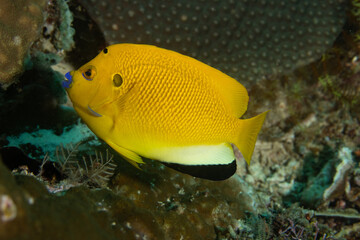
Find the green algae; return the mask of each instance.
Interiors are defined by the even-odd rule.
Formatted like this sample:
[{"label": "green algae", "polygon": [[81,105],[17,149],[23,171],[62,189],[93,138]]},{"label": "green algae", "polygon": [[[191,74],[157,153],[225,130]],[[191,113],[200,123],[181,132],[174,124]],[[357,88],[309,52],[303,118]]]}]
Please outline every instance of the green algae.
[{"label": "green algae", "polygon": [[323,150],[316,156],[312,154],[307,155],[304,159],[304,163],[303,167],[297,177],[291,191],[288,195],[284,197],[284,204],[287,206],[291,206],[293,203],[298,202],[303,206],[313,209],[319,206],[323,199],[323,194],[326,189],[331,185],[338,159],[336,158],[335,151],[328,146],[325,146]]}]

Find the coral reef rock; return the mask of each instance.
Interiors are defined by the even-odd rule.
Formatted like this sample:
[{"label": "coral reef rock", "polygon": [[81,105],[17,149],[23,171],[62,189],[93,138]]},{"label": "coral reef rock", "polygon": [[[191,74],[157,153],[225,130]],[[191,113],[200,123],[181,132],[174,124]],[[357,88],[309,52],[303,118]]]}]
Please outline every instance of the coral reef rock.
[{"label": "coral reef rock", "polygon": [[143,167],[142,173],[125,162],[119,169],[121,172],[113,179],[111,188],[121,196],[125,196],[134,203],[138,209],[152,209],[154,220],[157,224],[162,225],[163,232],[166,239],[217,239],[217,232],[213,229],[224,229],[228,234],[231,228],[236,232],[241,230],[236,222],[240,219],[244,219],[247,213],[257,213],[264,210],[262,207],[264,199],[260,199],[256,192],[238,176],[236,175],[225,181],[216,182],[195,178],[190,176],[165,167],[158,163],[154,162],[148,162]]},{"label": "coral reef rock", "polygon": [[338,156],[338,158],[342,161],[338,165],[336,169],[336,173],[333,179],[333,182],[331,186],[324,191],[323,197],[325,201],[330,199],[333,198],[338,195],[342,195],[345,188],[346,181],[350,171],[354,168],[355,163],[353,161],[351,154],[352,154],[350,149],[345,147],[339,151]]},{"label": "coral reef rock", "polygon": [[39,36],[42,25],[44,21],[43,11],[45,8],[48,1],[44,0],[0,0],[0,39],[1,37],[0,46],[0,83],[5,87],[13,81],[15,76],[20,74],[22,72],[23,68],[24,59],[30,46]]},{"label": "coral reef rock", "polygon": [[198,179],[177,172],[152,161],[147,162],[140,171],[124,161],[120,161],[119,174],[111,180],[110,189],[91,189],[83,185],[69,188],[66,179],[56,184],[46,181],[42,183],[35,178],[33,174],[22,171],[22,175],[15,172],[13,177],[10,172],[2,163],[0,158],[0,239],[27,239],[31,238],[46,239],[50,236],[54,239],[197,239],[218,239],[219,235],[228,236],[233,235],[240,231],[238,221],[245,218],[247,214],[251,213],[257,215],[260,208],[256,193],[237,176],[221,182],[215,182]]},{"label": "coral reef rock", "polygon": [[85,0],[79,0],[98,24],[102,30],[106,39],[109,44],[124,42],[153,44],[165,48],[177,51],[196,58],[240,80],[249,80],[253,82],[264,75],[288,72],[299,66],[306,64],[320,57],[325,50],[330,47],[340,32],[345,21],[345,15],[348,2],[344,0],[313,1],[309,0],[277,1],[250,1],[246,0],[206,1],[202,0],[188,1],[129,1],[125,0],[119,1],[109,0],[105,1]]}]

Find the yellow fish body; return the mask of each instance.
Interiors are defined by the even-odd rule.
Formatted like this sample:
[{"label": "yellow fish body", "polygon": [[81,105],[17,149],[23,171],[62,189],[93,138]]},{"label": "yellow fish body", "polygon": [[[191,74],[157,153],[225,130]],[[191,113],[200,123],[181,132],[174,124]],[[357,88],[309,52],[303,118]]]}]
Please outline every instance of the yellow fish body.
[{"label": "yellow fish body", "polygon": [[223,180],[233,175],[236,170],[236,162],[231,143],[235,144],[249,164],[256,140],[267,112],[250,119],[238,119],[247,111],[248,95],[246,90],[239,82],[223,73],[199,61],[172,51],[148,45],[126,44],[116,44],[106,48],[95,58],[77,70],[66,74],[63,84],[67,91],[76,111],[94,133],[135,166],[139,163],[143,163],[141,156],[159,161],[177,170],[198,177],[214,180]]}]

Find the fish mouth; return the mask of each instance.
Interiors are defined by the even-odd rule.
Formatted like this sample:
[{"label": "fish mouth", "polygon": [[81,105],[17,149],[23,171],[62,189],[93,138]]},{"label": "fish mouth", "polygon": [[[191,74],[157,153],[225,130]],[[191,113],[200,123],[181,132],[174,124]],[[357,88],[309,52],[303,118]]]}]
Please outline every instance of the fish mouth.
[{"label": "fish mouth", "polygon": [[102,115],[93,110],[88,104],[87,108],[91,114],[92,115],[96,117],[102,117]]},{"label": "fish mouth", "polygon": [[70,88],[73,81],[72,74],[72,72],[67,72],[65,75],[65,77],[66,79],[62,81],[62,86],[67,89]]}]

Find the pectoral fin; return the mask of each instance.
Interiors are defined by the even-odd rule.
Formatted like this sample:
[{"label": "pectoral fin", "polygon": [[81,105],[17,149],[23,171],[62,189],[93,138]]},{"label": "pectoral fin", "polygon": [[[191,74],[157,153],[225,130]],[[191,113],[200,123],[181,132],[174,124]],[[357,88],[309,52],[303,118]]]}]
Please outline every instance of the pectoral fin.
[{"label": "pectoral fin", "polygon": [[110,141],[106,141],[109,146],[111,147],[125,158],[128,162],[134,166],[139,169],[141,169],[138,164],[142,164],[144,163],[141,157],[142,156],[140,156],[134,152],[119,146],[114,143]]}]

